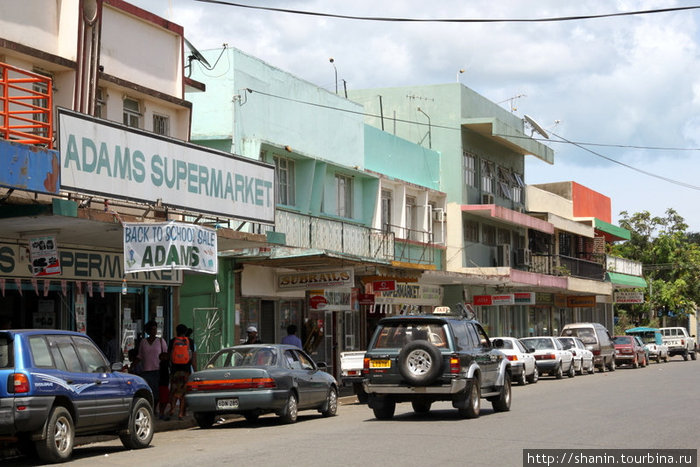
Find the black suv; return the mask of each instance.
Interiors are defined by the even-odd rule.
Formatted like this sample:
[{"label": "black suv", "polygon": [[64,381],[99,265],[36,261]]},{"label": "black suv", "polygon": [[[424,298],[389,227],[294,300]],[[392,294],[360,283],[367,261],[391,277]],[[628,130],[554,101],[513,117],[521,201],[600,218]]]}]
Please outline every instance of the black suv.
[{"label": "black suv", "polygon": [[511,403],[511,377],[510,363],[504,354],[493,345],[479,323],[462,313],[453,313],[446,307],[439,307],[433,314],[396,316],[383,319],[379,322],[365,356],[363,373],[365,377],[363,383],[368,396],[368,404],[372,408],[377,419],[392,419],[397,402],[411,402],[415,413],[428,413],[434,401],[450,401],[463,418],[477,418],[480,413],[480,398],[484,397],[491,402],[495,411],[509,411]]}]

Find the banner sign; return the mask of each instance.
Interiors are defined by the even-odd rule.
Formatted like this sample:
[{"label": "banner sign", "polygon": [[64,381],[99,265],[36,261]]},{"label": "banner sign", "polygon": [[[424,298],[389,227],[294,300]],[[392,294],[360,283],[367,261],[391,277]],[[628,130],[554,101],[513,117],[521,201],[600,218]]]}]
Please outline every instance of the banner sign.
[{"label": "banner sign", "polygon": [[516,292],[512,295],[514,295],[514,300],[515,304],[522,305],[535,304],[535,293],[531,292]]},{"label": "banner sign", "polygon": [[388,291],[392,291],[396,289],[396,281],[392,280],[388,280],[384,281],[376,281],[372,282],[373,291],[376,292]]},{"label": "banner sign", "polygon": [[275,197],[274,166],[258,161],[179,141],[59,108],[59,145],[61,157],[60,189],[149,203],[161,202],[165,205],[186,210],[269,224],[275,224]]},{"label": "banner sign", "polygon": [[618,303],[637,304],[644,303],[644,292],[638,292],[620,291],[614,293],[614,302]]},{"label": "banner sign", "polygon": [[350,288],[354,286],[354,269],[342,269],[338,270],[315,272],[287,273],[277,274],[277,286],[279,290],[316,288],[339,287],[346,287]]},{"label": "banner sign", "polygon": [[[496,295],[477,295],[473,296],[473,306],[485,306],[508,305],[514,304],[516,303],[514,294],[500,294]],[[522,302],[518,302],[519,304]]]},{"label": "banner sign", "polygon": [[437,306],[442,304],[443,290],[441,286],[429,285],[425,285],[410,283],[399,282],[395,284],[395,289],[382,292],[375,291],[375,304],[393,304],[404,305],[427,306]]},{"label": "banner sign", "polygon": [[212,274],[216,274],[218,269],[217,252],[217,235],[214,229],[202,226],[171,221],[160,223],[123,223],[124,239],[124,269],[126,273],[146,271],[178,269],[194,271]]},{"label": "banner sign", "polygon": [[474,295],[473,298],[473,305],[478,306],[488,306],[492,305],[492,302],[491,295]]},{"label": "banner sign", "polygon": [[60,274],[61,270],[55,236],[50,236],[33,237],[29,241],[30,259],[32,266],[32,274],[35,276],[43,276]]},{"label": "banner sign", "polygon": [[589,296],[567,296],[567,307],[573,308],[576,307],[596,307],[596,298],[593,294]]}]

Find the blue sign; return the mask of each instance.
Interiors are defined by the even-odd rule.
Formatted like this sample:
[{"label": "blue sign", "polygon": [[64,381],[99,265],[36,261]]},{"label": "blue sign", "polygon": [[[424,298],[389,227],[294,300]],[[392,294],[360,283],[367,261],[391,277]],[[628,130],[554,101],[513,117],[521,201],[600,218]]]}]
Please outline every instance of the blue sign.
[{"label": "blue sign", "polygon": [[16,143],[5,140],[0,140],[0,186],[17,189],[50,194],[58,194],[60,183],[60,163],[58,151],[46,149],[38,146]]}]

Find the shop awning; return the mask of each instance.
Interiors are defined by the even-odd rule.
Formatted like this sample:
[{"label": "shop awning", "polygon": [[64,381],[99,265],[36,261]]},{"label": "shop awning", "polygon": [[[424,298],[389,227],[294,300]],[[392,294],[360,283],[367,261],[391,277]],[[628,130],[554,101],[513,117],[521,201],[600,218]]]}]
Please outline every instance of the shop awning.
[{"label": "shop awning", "polygon": [[620,273],[607,272],[607,280],[612,283],[614,287],[621,288],[640,288],[647,287],[647,283],[644,278],[638,276],[634,276]]},{"label": "shop awning", "polygon": [[604,233],[607,241],[613,241],[630,240],[631,236],[631,232],[625,229],[606,222],[601,220],[597,218],[594,218],[594,227],[595,229]]}]

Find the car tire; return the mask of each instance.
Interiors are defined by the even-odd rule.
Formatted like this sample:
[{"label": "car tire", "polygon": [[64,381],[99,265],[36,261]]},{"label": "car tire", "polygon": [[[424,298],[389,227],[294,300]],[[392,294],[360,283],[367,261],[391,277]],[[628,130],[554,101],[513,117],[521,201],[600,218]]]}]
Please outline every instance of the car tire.
[{"label": "car tire", "polygon": [[532,374],[529,376],[528,377],[528,382],[531,384],[537,383],[537,382],[539,378],[539,371],[536,365],[535,367]]},{"label": "car tire", "polygon": [[328,393],[327,397],[321,412],[324,417],[329,417],[337,415],[338,403],[338,395],[337,391],[334,387],[330,387]]},{"label": "car tire", "polygon": [[353,383],[353,391],[355,394],[359,403],[362,404],[367,404],[368,400],[368,395],[364,389],[362,383]]},{"label": "car tire", "polygon": [[579,375],[583,375],[585,373],[584,362],[583,364],[583,359],[581,358],[578,370],[575,372]]},{"label": "car tire", "polygon": [[431,408],[432,402],[430,401],[426,401],[420,400],[418,401],[412,401],[412,406],[413,410],[415,413],[423,415],[429,413]]},{"label": "car tire", "polygon": [[460,417],[468,419],[478,418],[480,414],[480,404],[481,400],[480,389],[480,380],[475,379],[468,384],[467,390],[464,396],[465,400],[465,406],[458,409]]},{"label": "car tire", "polygon": [[384,400],[380,403],[375,403],[373,407],[373,412],[376,419],[381,420],[389,420],[393,418],[395,412],[396,402],[389,400]]},{"label": "car tire", "polygon": [[638,361],[638,357],[635,357],[634,361],[632,363],[632,367],[635,369],[639,368],[639,366],[640,366]]},{"label": "car tire", "polygon": [[524,367],[523,368],[523,369],[517,380],[518,384],[522,386],[526,385],[527,384],[527,380]]},{"label": "car tire", "polygon": [[442,372],[443,361],[441,352],[436,346],[425,340],[419,340],[408,343],[401,351],[398,357],[398,368],[401,375],[405,380],[411,384],[418,386],[426,386],[432,383],[439,377]]},{"label": "car tire", "polygon": [[682,356],[684,361],[688,361],[688,352],[689,351],[685,350]]},{"label": "car tire", "polygon": [[695,361],[697,358],[696,351],[692,351],[694,352],[691,352],[690,357],[691,355],[691,359]]},{"label": "car tire", "polygon": [[511,406],[512,392],[510,378],[506,377],[504,381],[504,384],[501,388],[499,396],[492,401],[492,407],[495,412],[504,412],[509,411]]},{"label": "car tire", "polygon": [[212,427],[215,421],[215,414],[210,412],[195,412],[193,415],[196,422],[201,429],[207,429]]},{"label": "car tire", "polygon": [[589,368],[588,371],[589,374],[594,374],[595,372],[595,366],[593,360],[591,360],[591,363]]},{"label": "car tire", "polygon": [[127,428],[119,434],[120,439],[124,447],[128,449],[140,449],[148,447],[151,442],[154,435],[154,417],[152,408],[149,402],[143,398],[137,398],[133,402]]},{"label": "car tire", "polygon": [[279,415],[284,424],[291,424],[296,422],[298,417],[298,408],[296,395],[294,393],[290,393],[288,397],[284,407]]},{"label": "car tire", "polygon": [[260,413],[256,411],[247,411],[243,413],[243,415],[247,422],[252,423],[256,422],[259,419]]},{"label": "car tire", "polygon": [[657,364],[661,362],[661,355],[659,354],[657,354],[656,358],[656,362]]},{"label": "car tire", "polygon": [[574,378],[576,374],[575,368],[574,366],[573,359],[572,362],[571,362],[567,376],[570,378]]},{"label": "car tire", "polygon": [[555,372],[554,373],[555,378],[558,379],[562,379],[563,377],[563,371],[562,367],[561,362],[560,362]]},{"label": "car tire", "polygon": [[38,457],[43,461],[52,463],[63,462],[69,459],[72,453],[74,443],[75,435],[73,420],[69,411],[64,406],[54,406],[49,415],[48,420],[45,426],[44,439],[37,440],[35,444]]}]

